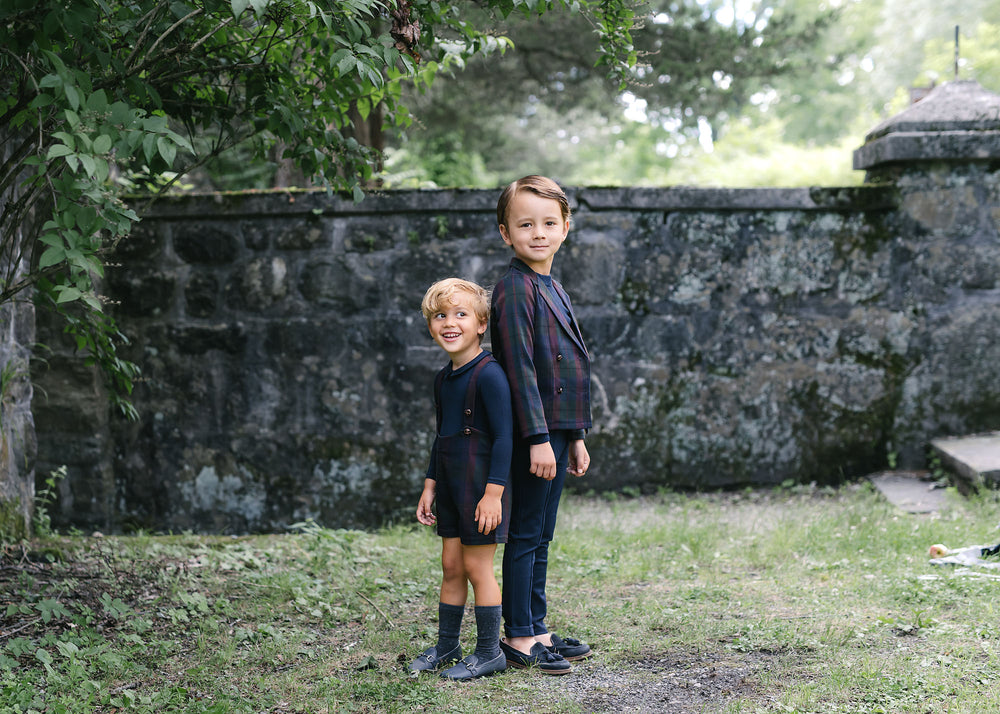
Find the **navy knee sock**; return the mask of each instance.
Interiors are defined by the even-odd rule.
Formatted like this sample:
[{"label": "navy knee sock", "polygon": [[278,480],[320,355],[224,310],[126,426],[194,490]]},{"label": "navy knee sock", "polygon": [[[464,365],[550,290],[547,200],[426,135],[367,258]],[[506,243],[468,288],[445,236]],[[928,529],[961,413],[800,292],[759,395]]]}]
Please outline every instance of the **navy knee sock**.
[{"label": "navy knee sock", "polygon": [[438,641],[436,645],[438,655],[445,654],[456,648],[459,644],[462,618],[464,613],[464,606],[455,605],[439,602],[439,620]]},{"label": "navy knee sock", "polygon": [[477,641],[475,653],[481,661],[490,661],[500,654],[499,643],[502,605],[495,606],[475,606],[475,613],[477,628]]}]

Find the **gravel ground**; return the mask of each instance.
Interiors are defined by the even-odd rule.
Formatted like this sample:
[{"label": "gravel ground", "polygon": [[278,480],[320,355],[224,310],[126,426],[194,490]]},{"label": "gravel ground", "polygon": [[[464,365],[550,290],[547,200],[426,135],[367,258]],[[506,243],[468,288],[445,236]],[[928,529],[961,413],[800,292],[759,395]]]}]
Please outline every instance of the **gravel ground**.
[{"label": "gravel ground", "polygon": [[759,699],[762,695],[753,687],[754,674],[767,666],[767,654],[736,655],[723,659],[702,655],[676,653],[652,657],[631,664],[617,663],[612,667],[602,662],[599,654],[586,661],[574,663],[574,672],[565,676],[548,676],[527,672],[537,680],[540,699],[544,701],[549,691],[553,702],[569,694],[585,712],[608,712],[689,714],[715,712],[737,699]]}]

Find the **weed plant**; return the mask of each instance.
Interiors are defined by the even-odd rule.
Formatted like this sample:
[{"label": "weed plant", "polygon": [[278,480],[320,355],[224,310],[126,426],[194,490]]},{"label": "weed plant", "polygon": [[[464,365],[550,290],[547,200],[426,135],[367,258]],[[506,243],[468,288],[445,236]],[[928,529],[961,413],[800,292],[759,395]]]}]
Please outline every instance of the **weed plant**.
[{"label": "weed plant", "polygon": [[[938,541],[954,547],[1000,541],[1000,505],[993,494],[966,499],[949,492],[947,507],[938,514],[905,515],[864,484],[829,490],[811,488],[694,495],[668,493],[632,498],[566,497],[549,561],[550,626],[590,642],[597,653],[567,677],[545,677],[529,670],[513,670],[468,684],[447,683],[431,675],[410,679],[405,664],[435,640],[441,546],[432,531],[413,524],[373,533],[327,529],[305,522],[286,535],[237,537],[153,536],[107,537],[49,536],[28,544],[4,546],[0,568],[0,712],[489,712],[500,711],[851,712],[1000,712],[1000,580],[928,563],[927,548]],[[476,639],[470,595],[462,645],[470,652]]]}]

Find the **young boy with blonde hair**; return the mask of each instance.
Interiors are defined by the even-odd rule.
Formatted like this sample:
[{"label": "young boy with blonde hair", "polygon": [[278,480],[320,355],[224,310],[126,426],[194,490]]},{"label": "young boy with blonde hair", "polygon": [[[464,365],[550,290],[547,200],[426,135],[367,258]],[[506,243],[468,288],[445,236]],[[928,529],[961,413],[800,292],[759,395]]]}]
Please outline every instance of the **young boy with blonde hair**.
[{"label": "young boy with blonde hair", "polygon": [[[466,680],[504,670],[507,661],[499,646],[501,591],[494,574],[493,565],[497,544],[507,542],[511,495],[507,487],[512,447],[512,417],[509,387],[503,371],[492,355],[480,346],[489,321],[489,294],[475,283],[451,277],[431,285],[422,300],[422,311],[433,339],[448,355],[451,361],[436,375],[434,389],[437,430],[423,490],[415,513],[420,524],[435,525],[442,540],[442,581],[440,591],[438,641],[409,664],[412,675],[462,660],[440,673],[445,679]],[[474,591],[477,638],[476,651],[463,659],[458,640],[470,582]],[[432,508],[436,500],[436,517]]]}]

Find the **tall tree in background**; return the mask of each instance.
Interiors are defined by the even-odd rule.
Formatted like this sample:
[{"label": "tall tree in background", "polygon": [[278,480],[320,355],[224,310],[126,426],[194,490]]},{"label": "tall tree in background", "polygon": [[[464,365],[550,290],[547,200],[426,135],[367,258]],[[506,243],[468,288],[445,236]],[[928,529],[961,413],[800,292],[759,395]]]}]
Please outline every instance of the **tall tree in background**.
[{"label": "tall tree in background", "polygon": [[[708,121],[720,125],[747,105],[752,95],[777,77],[806,73],[819,61],[811,51],[836,14],[785,11],[771,3],[756,3],[756,14],[721,22],[718,18],[719,6],[694,0],[683,2],[656,0],[643,5],[643,18],[630,32],[638,59],[624,87],[608,80],[593,62],[598,41],[586,17],[569,12],[554,12],[528,20],[512,14],[501,28],[515,46],[502,57],[474,58],[462,70],[418,96],[419,87],[405,89],[418,126],[391,140],[393,147],[406,149],[413,164],[420,164],[432,156],[431,178],[441,183],[459,183],[471,177],[463,174],[478,166],[486,179],[518,172],[529,155],[534,163],[532,168],[564,176],[573,174],[581,143],[604,127],[603,146],[608,149],[621,139],[623,98],[643,106],[647,124],[667,135],[696,137]],[[569,151],[562,151],[558,139],[567,132],[581,141]],[[404,172],[410,164],[396,162],[389,170]]]},{"label": "tall tree in background", "polygon": [[[790,75],[773,82],[773,113],[783,120],[787,140],[800,143],[833,141],[849,133],[859,138],[879,120],[901,110],[909,100],[908,88],[953,80],[954,28],[959,25],[964,40],[960,43],[963,58],[958,79],[979,79],[987,87],[990,81],[988,47],[996,38],[980,28],[983,23],[1000,23],[1000,5],[990,0],[853,0],[842,4],[837,14],[835,30],[823,36],[813,49],[820,63],[819,70],[807,76]],[[795,13],[805,15],[816,5],[812,0],[783,0]],[[969,58],[976,55],[981,72],[976,74]],[[983,40],[974,42],[978,33]]]},{"label": "tall tree in background", "polygon": [[[921,80],[921,74],[936,79],[938,84],[953,79],[953,51],[948,53],[946,57],[934,58],[928,63],[928,42],[943,43],[953,50],[954,29],[957,24],[963,36],[972,36],[981,22],[1000,24],[1000,5],[993,0],[883,0],[881,13],[873,41],[872,56],[878,71],[872,75],[877,96],[891,98],[897,89]],[[960,73],[959,79],[969,79]]]},{"label": "tall tree in background", "polygon": [[[591,40],[586,22],[567,14],[550,13],[539,23],[512,18],[501,27],[515,45],[504,57],[470,61],[468,69],[411,101],[415,127],[389,138],[387,179],[393,182],[422,181],[442,184],[493,185],[524,169],[541,170],[573,183],[691,183],[721,185],[784,185],[798,181],[843,185],[861,180],[851,169],[850,152],[872,126],[906,107],[909,87],[953,79],[954,27],[961,29],[959,79],[975,79],[992,89],[995,39],[989,28],[1000,24],[1000,5],[992,0],[847,0],[743,0],[671,2],[652,0],[632,33],[639,59],[626,92],[603,82],[580,53]],[[700,146],[710,133],[713,142]]]},{"label": "tall tree in background", "polygon": [[[982,20],[965,31],[960,31],[958,66],[958,80],[975,80],[988,90],[1000,93],[1000,47],[997,43],[997,38],[1000,34],[1000,13],[996,13],[992,21]],[[941,38],[928,41],[925,45],[924,71],[917,78],[918,82],[939,84],[950,80],[954,74],[955,58],[954,42],[952,38]]]},{"label": "tall tree in background", "polygon": [[[352,192],[358,201],[378,162],[378,154],[357,138],[376,106],[388,125],[405,125],[410,119],[400,90],[404,81],[429,85],[439,69],[505,48],[490,32],[491,22],[515,12],[532,13],[569,5],[603,29],[598,48],[612,73],[623,74],[634,60],[628,32],[630,0],[481,0],[482,24],[466,21],[467,3],[426,0],[5,0],[0,7],[0,197],[0,307],[35,298],[62,313],[84,356],[103,368],[119,406],[129,414],[127,396],[138,370],[116,356],[116,343],[124,338],[104,311],[96,285],[115,246],[127,237],[146,204],[121,200],[125,190],[154,196],[175,184],[180,178],[239,147],[247,159],[262,160],[275,148],[314,184]],[[1,312],[0,339],[11,340],[13,317]],[[4,482],[11,474],[0,472],[0,514],[8,511]],[[3,385],[13,372],[2,364]]]}]

